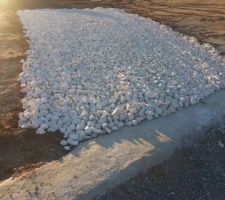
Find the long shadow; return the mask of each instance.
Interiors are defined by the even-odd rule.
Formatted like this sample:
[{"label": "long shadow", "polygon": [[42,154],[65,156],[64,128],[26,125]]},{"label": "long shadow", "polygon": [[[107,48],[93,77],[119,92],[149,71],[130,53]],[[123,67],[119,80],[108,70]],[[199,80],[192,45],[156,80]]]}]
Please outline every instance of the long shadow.
[{"label": "long shadow", "polygon": [[[151,133],[140,136],[141,135],[133,133],[129,134],[125,134],[121,138],[122,130],[116,133],[113,133],[114,139],[106,139],[107,136],[103,136],[96,140],[92,140],[107,149],[111,149],[113,145],[119,144],[126,140],[136,145],[142,144],[146,141],[154,146],[164,145],[165,143],[159,142],[155,136],[153,137]],[[32,135],[34,136],[34,140],[41,144],[48,145],[45,141],[45,137],[44,135],[43,140],[39,140],[39,136],[34,135],[33,131],[27,130],[22,135],[18,135],[10,136],[6,134],[0,138],[0,142],[4,142],[0,145],[5,148],[0,149],[0,165],[3,166],[2,161],[3,155],[8,155],[7,153],[9,153],[11,147],[11,150],[15,149],[21,156],[20,148],[20,144],[25,144],[24,141],[29,142],[28,138]],[[53,0],[47,0],[49,1],[41,0],[35,2],[30,0],[26,1],[27,5],[20,3],[21,1],[14,0],[17,4],[21,4],[19,8],[44,8],[48,7],[51,8],[56,8],[69,7],[67,8],[76,7],[95,7],[99,6],[118,7],[121,5],[120,4],[116,5],[105,4],[99,3],[87,3],[87,1],[84,3],[75,3],[79,1],[74,1],[73,5],[67,5],[63,6],[56,3],[57,1],[53,2]],[[165,136],[172,137],[172,136],[169,132],[161,130],[160,125],[155,130],[161,131]],[[131,130],[135,132],[139,126],[131,128],[133,129],[127,128],[122,129],[125,132],[130,132]],[[94,13],[90,11],[89,14],[94,15],[100,17],[107,17],[106,13],[103,15],[98,13]],[[76,157],[80,151],[84,147],[78,147],[76,151],[72,152]],[[20,129],[11,129],[6,131],[9,133],[12,132],[21,131]],[[44,158],[40,156],[39,161],[48,161],[52,159]],[[11,31],[14,31],[18,25],[16,21]],[[14,144],[10,142],[11,146],[7,143],[4,143],[7,139],[9,141],[14,141]],[[30,151],[29,149],[33,145],[29,145],[31,146],[25,151]],[[28,158],[29,157],[33,157],[31,156],[35,154],[29,154]],[[15,166],[12,166],[10,174]],[[147,132],[147,129],[144,129],[143,132]],[[131,8],[130,12],[135,10]],[[173,137],[171,141],[167,143],[173,142]],[[1,171],[4,168],[0,167]],[[23,161],[27,159],[22,158]],[[41,152],[44,154],[46,151]],[[85,148],[88,148],[88,144]],[[22,147],[26,149],[26,146]],[[151,153],[149,151],[149,156]],[[135,12],[137,13],[137,9]],[[7,151],[8,147],[9,150]],[[86,15],[86,10],[85,13]],[[87,143],[89,142],[84,142]],[[14,158],[9,158],[12,159]]]},{"label": "long shadow", "polygon": [[[78,157],[82,151],[88,150],[94,143],[101,147],[105,148],[107,152],[117,149],[122,145],[126,143],[130,143],[129,147],[134,151],[144,145],[149,148],[146,152],[142,153],[142,157],[139,157],[131,162],[124,168],[110,171],[113,167],[105,173],[109,173],[107,178],[103,181],[99,183],[87,193],[75,199],[89,199],[102,191],[104,191],[130,179],[142,170],[143,171],[147,170],[151,166],[155,165],[166,159],[170,155],[172,155],[173,151],[182,144],[190,142],[212,126],[222,121],[225,118],[217,113],[209,113],[207,109],[204,108],[204,104],[198,104],[198,107],[195,106],[170,115],[162,118],[150,121],[145,121],[134,127],[123,128],[119,131],[107,136],[103,136],[86,142],[75,150],[71,152],[71,155]],[[125,159],[122,155],[126,155],[126,152],[122,152],[119,155],[115,155],[119,163],[124,161],[119,159]],[[189,114],[189,118],[185,116]],[[135,151],[131,153],[135,155]],[[120,149],[124,151],[124,148]]]}]

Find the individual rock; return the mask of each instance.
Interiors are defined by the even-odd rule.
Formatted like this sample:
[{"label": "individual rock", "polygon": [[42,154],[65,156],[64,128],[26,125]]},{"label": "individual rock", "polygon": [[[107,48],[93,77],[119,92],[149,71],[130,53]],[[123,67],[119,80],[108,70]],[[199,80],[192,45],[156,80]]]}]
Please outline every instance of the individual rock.
[{"label": "individual rock", "polygon": [[65,146],[67,143],[67,141],[65,140],[61,140],[60,143],[61,145]]},{"label": "individual rock", "polygon": [[45,134],[46,133],[44,129],[42,128],[38,128],[36,132],[38,134]]},{"label": "individual rock", "polygon": [[64,146],[64,148],[67,152],[68,151],[71,149],[70,146]]}]

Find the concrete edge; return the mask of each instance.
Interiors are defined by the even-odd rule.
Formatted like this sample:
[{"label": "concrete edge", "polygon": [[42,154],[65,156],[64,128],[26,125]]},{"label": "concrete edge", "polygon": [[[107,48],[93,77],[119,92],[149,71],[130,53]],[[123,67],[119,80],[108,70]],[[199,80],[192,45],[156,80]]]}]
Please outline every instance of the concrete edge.
[{"label": "concrete edge", "polygon": [[225,89],[211,95],[202,102],[194,106],[184,109],[165,117],[150,121],[145,121],[134,127],[126,127],[110,135],[105,135],[83,143],[76,148],[70,153],[61,159],[57,161],[52,162],[25,175],[14,179],[8,179],[0,183],[0,199],[35,199],[78,199],[85,200],[92,199],[94,196],[104,194],[106,191],[131,178],[137,174],[146,170],[150,167],[168,158],[173,152],[177,148],[181,146],[183,137],[193,136],[208,127],[221,120],[225,114]]}]

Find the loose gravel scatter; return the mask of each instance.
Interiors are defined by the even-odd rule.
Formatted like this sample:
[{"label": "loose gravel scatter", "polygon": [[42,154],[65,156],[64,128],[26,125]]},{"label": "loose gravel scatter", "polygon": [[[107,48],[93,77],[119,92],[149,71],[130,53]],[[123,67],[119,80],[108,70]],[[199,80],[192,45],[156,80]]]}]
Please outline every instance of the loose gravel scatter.
[{"label": "loose gravel scatter", "polygon": [[53,132],[58,130],[64,134],[65,139],[60,142],[68,151],[71,145],[77,145],[80,141],[117,130],[122,127],[135,125],[145,119],[149,120],[166,115],[187,106],[195,104],[201,99],[225,86],[225,58],[219,55],[215,49],[207,44],[201,45],[193,38],[182,35],[165,26],[151,20],[116,9],[94,8],[96,9],[63,9],[53,10],[49,9],[17,11],[29,39],[30,49],[27,53],[27,59],[23,63],[23,71],[19,76],[18,80],[25,95],[22,101],[24,112],[19,114],[19,126],[23,128],[33,127],[37,130],[37,134],[43,134],[47,132]]}]

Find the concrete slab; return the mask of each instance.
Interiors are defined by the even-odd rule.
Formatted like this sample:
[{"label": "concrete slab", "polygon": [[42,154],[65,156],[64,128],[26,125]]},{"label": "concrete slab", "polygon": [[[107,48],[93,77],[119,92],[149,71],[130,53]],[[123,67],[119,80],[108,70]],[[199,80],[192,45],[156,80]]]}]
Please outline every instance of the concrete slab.
[{"label": "concrete slab", "polygon": [[222,119],[225,113],[225,90],[222,90],[210,96],[201,103],[197,105],[187,108],[165,117],[150,121],[145,121],[134,127],[124,128],[110,135],[106,135],[83,143],[66,156],[59,160],[50,163],[31,172],[20,177],[8,179],[0,183],[0,199],[4,200],[13,199],[30,199],[34,200],[39,199],[61,199],[66,200],[75,199],[90,199],[96,195],[102,194],[111,188],[131,178],[137,174],[162,161],[169,157],[173,152],[175,148],[180,147],[182,139],[187,136],[193,136],[193,133],[199,133],[204,128],[212,125]]}]

